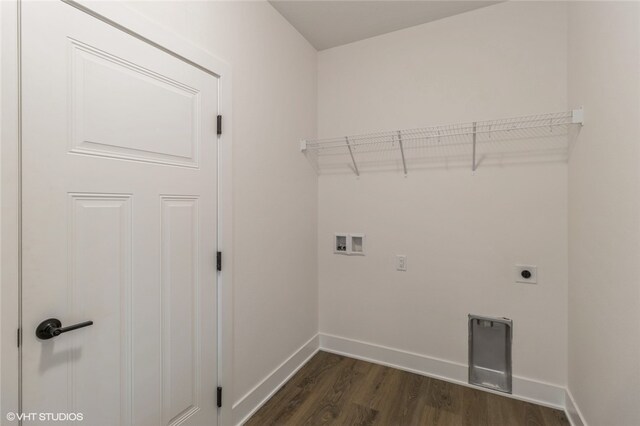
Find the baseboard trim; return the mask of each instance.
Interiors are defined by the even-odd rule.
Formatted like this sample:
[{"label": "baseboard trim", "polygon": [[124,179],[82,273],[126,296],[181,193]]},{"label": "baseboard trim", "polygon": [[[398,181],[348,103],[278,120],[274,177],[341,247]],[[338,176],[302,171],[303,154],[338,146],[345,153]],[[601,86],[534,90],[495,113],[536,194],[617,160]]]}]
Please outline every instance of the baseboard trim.
[{"label": "baseboard trim", "polygon": [[466,365],[423,355],[356,340],[328,334],[320,333],[320,349],[325,351],[395,368],[485,391],[541,405],[563,410],[565,409],[565,387],[546,383],[526,378],[513,376],[513,394],[507,394],[467,384],[468,369]]},{"label": "baseboard trim", "polygon": [[235,403],[232,408],[233,425],[239,426],[243,424],[277,392],[286,382],[320,350],[391,367],[508,397],[558,409],[565,410],[572,426],[587,426],[570,392],[563,387],[517,376],[513,376],[513,394],[507,394],[467,384],[467,366],[462,364],[384,346],[328,334],[318,333],[297,350],[258,384]]},{"label": "baseboard trim", "polygon": [[584,418],[569,389],[567,387],[565,398],[565,404],[566,406],[565,411],[569,420],[570,424],[573,426],[588,426]]},{"label": "baseboard trim", "polygon": [[261,407],[303,366],[318,352],[320,339],[318,333],[297,350],[288,358],[252,389],[237,401],[232,408],[233,425],[242,425]]}]

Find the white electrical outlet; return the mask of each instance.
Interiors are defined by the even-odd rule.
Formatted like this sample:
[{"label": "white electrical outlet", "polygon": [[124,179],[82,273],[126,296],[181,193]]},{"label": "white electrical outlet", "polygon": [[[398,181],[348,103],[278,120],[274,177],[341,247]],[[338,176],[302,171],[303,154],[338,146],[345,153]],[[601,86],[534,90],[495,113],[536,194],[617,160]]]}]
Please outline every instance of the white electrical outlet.
[{"label": "white electrical outlet", "polygon": [[515,272],[516,273],[515,280],[518,284],[519,283],[537,284],[537,266],[533,265],[516,265]]},{"label": "white electrical outlet", "polygon": [[399,271],[407,271],[407,256],[405,255],[397,255],[396,258],[396,270]]}]

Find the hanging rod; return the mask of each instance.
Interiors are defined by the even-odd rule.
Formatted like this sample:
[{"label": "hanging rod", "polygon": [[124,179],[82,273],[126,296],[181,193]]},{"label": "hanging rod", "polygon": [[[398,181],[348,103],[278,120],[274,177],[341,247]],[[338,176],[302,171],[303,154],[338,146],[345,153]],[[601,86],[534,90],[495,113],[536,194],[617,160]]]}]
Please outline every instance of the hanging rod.
[{"label": "hanging rod", "polygon": [[584,117],[582,108],[568,111],[492,120],[470,122],[422,128],[390,131],[367,134],[308,140],[301,140],[300,148],[303,153],[312,152],[316,155],[335,155],[337,151],[347,149],[356,175],[361,175],[356,162],[358,148],[377,146],[388,149],[394,149],[396,142],[405,176],[407,172],[407,163],[405,153],[408,141],[414,143],[415,147],[426,144],[433,147],[433,142],[444,145],[465,144],[472,144],[472,171],[477,169],[477,144],[482,141],[519,139],[520,138],[537,138],[555,136],[554,130],[559,128],[566,129],[571,125],[582,125]]}]

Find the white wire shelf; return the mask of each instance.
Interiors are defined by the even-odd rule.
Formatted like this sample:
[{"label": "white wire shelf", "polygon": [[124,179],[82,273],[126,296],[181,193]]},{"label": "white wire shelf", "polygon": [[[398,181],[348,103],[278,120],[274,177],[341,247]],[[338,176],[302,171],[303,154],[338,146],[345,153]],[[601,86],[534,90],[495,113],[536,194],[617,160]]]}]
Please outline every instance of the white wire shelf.
[{"label": "white wire shelf", "polygon": [[[521,145],[519,149],[526,147],[526,151],[530,153],[536,149],[540,152],[552,152],[558,149],[557,141],[566,141],[571,127],[583,124],[583,112],[582,108],[569,111],[493,120],[463,123],[414,129],[390,131],[359,135],[301,141],[300,150],[315,162],[319,172],[324,167],[336,169],[349,163],[349,167],[358,177],[363,167],[368,171],[374,165],[390,161],[400,167],[406,176],[410,166],[425,160],[429,157],[436,158],[446,156],[448,162],[452,158],[465,162],[475,171],[481,158],[480,149],[487,153],[491,151],[495,155],[507,156],[515,153],[514,146],[509,147],[510,143],[517,141],[526,141],[529,145]],[[560,149],[568,150],[568,146]]]}]

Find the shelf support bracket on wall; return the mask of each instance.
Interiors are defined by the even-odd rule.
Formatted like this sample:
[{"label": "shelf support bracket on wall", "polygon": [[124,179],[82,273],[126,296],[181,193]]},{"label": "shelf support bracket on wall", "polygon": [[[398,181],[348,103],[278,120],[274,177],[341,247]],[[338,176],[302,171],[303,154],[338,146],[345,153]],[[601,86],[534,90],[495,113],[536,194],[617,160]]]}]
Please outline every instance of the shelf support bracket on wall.
[{"label": "shelf support bracket on wall", "polygon": [[405,157],[402,140],[401,131],[399,131],[397,132],[399,144],[402,160],[404,173],[405,177],[407,174],[407,170]]},{"label": "shelf support bracket on wall", "polygon": [[472,171],[475,172],[477,168],[476,157],[476,144],[477,134],[476,130],[477,126],[477,122],[473,122],[473,132],[472,136],[473,140],[472,151]]},{"label": "shelf support bracket on wall", "polygon": [[359,171],[356,163],[348,137],[345,137],[346,144],[353,163],[354,169],[356,176],[359,176]]}]

